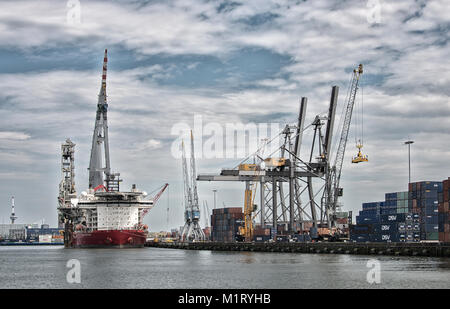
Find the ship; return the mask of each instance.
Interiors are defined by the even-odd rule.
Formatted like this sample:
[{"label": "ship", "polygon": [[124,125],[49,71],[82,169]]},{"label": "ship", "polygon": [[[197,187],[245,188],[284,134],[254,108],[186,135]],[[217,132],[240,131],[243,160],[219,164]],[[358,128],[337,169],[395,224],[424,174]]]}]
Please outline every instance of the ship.
[{"label": "ship", "polygon": [[89,188],[78,196],[75,191],[74,170],[74,150],[75,144],[68,139],[62,146],[62,169],[63,179],[60,185],[60,193],[58,199],[59,225],[64,228],[64,243],[66,248],[99,248],[103,247],[112,248],[130,248],[143,247],[146,241],[149,227],[143,223],[143,218],[155,204],[169,184],[165,184],[155,197],[149,198],[145,191],[138,190],[134,183],[129,191],[120,191],[120,173],[111,172],[110,159],[107,115],[108,107],[106,89],[108,54],[107,48],[104,53],[102,79],[98,102],[90,156],[89,171]]}]

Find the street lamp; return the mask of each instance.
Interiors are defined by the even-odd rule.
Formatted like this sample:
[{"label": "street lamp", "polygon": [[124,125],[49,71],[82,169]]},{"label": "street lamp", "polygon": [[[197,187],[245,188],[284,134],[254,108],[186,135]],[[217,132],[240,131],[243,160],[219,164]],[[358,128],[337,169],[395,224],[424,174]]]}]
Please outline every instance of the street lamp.
[{"label": "street lamp", "polygon": [[212,190],[214,194],[214,209],[216,209],[216,197],[217,189],[214,189]]},{"label": "street lamp", "polygon": [[409,176],[409,183],[411,183],[411,167],[410,152],[410,148],[412,143],[413,145],[414,141],[410,140],[411,141],[407,141],[403,144],[408,145],[408,154]]}]

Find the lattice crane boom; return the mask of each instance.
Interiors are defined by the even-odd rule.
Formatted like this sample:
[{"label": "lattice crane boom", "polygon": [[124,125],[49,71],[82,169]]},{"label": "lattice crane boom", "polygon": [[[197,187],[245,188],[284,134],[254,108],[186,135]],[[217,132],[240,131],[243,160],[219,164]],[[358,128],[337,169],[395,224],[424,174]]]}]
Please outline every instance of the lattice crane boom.
[{"label": "lattice crane boom", "polygon": [[[154,207],[161,196],[166,189],[169,185],[167,182],[155,196],[153,199],[153,207]],[[142,213],[142,217],[143,217],[148,213],[149,209],[144,209]]]},{"label": "lattice crane boom", "polygon": [[190,165],[191,171],[191,180],[192,200],[192,210],[195,211],[199,211],[198,193],[197,189],[196,170],[195,158],[194,147],[194,140],[192,130],[191,131],[190,137],[191,139],[191,156],[190,160],[191,166]]},{"label": "lattice crane boom", "polygon": [[190,212],[192,203],[191,196],[191,189],[189,183],[190,183],[189,176],[186,159],[186,154],[185,150],[184,141],[182,143],[182,167],[183,173],[184,193],[185,214],[186,220],[189,212]]},{"label": "lattice crane boom", "polygon": [[337,200],[339,195],[337,192],[339,189],[339,185],[341,176],[344,157],[345,153],[346,145],[348,137],[352,114],[361,75],[363,74],[363,66],[361,63],[357,68],[353,70],[351,83],[349,95],[346,107],[344,119],[341,134],[338,148],[336,154],[336,158],[335,163],[333,167],[331,194],[332,198],[330,199],[333,207],[337,206]]}]

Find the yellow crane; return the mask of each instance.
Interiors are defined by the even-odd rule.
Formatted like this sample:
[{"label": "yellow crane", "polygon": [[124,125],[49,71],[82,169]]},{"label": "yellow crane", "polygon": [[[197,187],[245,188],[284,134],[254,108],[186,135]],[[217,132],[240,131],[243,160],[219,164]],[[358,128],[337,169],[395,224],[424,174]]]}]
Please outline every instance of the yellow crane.
[{"label": "yellow crane", "polygon": [[[257,205],[254,204],[254,200],[256,193],[257,186],[257,182],[253,181],[247,181],[246,184],[245,194],[244,201],[244,226],[239,228],[239,234],[244,237],[246,242],[250,242],[252,240],[254,227],[253,226],[253,212],[257,210]],[[239,170],[242,171],[256,172],[259,170],[259,166],[255,164],[239,164]]]}]

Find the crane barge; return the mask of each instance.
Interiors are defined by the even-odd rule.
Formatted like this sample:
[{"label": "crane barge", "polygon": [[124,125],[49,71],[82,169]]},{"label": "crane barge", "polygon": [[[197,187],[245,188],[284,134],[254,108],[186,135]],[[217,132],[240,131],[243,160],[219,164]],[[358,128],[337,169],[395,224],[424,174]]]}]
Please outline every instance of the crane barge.
[{"label": "crane barge", "polygon": [[109,58],[105,49],[101,87],[98,98],[97,109],[90,156],[89,173],[89,188],[78,197],[75,190],[74,163],[74,154],[75,144],[68,139],[62,146],[62,167],[63,179],[60,185],[60,193],[58,199],[59,225],[64,228],[64,241],[65,247],[78,248],[116,247],[120,248],[131,247],[143,247],[146,241],[148,227],[143,223],[143,219],[149,210],[153,208],[155,204],[168,185],[164,185],[158,194],[153,198],[147,200],[147,193],[139,190],[133,184],[130,191],[120,191],[120,173],[111,173],[107,116],[108,108],[106,90],[107,64]]}]

